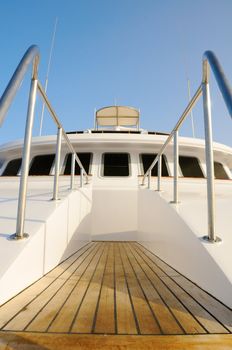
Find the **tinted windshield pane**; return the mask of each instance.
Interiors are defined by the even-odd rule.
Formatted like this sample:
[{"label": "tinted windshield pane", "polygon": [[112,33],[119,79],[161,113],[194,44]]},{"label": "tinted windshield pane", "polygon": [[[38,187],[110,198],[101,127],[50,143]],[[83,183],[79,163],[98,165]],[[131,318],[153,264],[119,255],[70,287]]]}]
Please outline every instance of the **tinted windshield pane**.
[{"label": "tinted windshield pane", "polygon": [[226,173],[224,168],[222,164],[217,162],[214,162],[214,166],[215,178],[218,179],[228,179],[228,175]]},{"label": "tinted windshield pane", "polygon": [[189,157],[181,156],[179,158],[179,163],[182,173],[184,177],[196,177],[200,178],[204,177],[203,173],[201,169],[197,158],[193,157]]},{"label": "tinted windshield pane", "polygon": [[41,155],[34,157],[29,173],[29,175],[49,175],[55,158],[55,155],[53,154],[49,154],[51,155]]},{"label": "tinted windshield pane", "polygon": [[[146,172],[152,163],[154,159],[155,159],[157,155],[155,154],[142,154],[141,156],[143,167],[144,173]],[[162,176],[169,176],[167,167],[164,156],[162,156]],[[153,166],[152,172],[152,176],[157,176],[158,174],[158,161],[154,167]]]},{"label": "tinted windshield pane", "polygon": [[10,161],[7,165],[2,175],[3,176],[16,176],[18,173],[21,166],[22,159],[20,157],[19,159],[15,159]]},{"label": "tinted windshield pane", "polygon": [[103,175],[106,176],[129,176],[129,155],[125,153],[108,153],[104,154],[104,168]]},{"label": "tinted windshield pane", "polygon": [[[87,174],[89,174],[90,163],[91,159],[92,153],[77,153],[78,156]],[[71,161],[72,153],[68,154],[65,167],[64,174],[65,175],[70,175],[71,173]],[[76,175],[80,175],[80,168],[76,161],[75,162],[75,173]]]}]

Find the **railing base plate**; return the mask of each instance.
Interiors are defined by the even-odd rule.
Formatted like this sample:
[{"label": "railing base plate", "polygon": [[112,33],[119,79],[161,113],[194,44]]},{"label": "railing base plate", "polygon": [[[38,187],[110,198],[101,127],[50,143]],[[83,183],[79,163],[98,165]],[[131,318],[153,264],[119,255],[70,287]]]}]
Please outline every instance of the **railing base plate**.
[{"label": "railing base plate", "polygon": [[216,236],[215,240],[212,240],[207,236],[206,235],[201,238],[204,242],[209,243],[221,243],[222,241],[222,239],[221,238]]},{"label": "railing base plate", "polygon": [[25,239],[29,237],[29,234],[25,233],[23,233],[23,236],[18,236],[15,232],[15,234],[10,235],[8,239],[13,241],[17,241],[23,239]]}]

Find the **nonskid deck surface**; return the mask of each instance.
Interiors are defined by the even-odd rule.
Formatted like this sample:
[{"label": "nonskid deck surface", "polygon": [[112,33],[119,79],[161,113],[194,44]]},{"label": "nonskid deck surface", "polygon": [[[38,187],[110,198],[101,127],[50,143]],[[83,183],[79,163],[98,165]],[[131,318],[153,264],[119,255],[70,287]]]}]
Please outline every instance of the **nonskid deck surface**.
[{"label": "nonskid deck surface", "polygon": [[58,334],[62,333],[75,334],[142,335],[178,335],[193,334],[208,335],[212,333],[217,334],[230,334],[232,330],[232,311],[162,261],[139,244],[135,242],[93,242],[81,249],[38,281],[5,304],[0,309],[0,331],[5,332],[40,332],[48,334]]}]

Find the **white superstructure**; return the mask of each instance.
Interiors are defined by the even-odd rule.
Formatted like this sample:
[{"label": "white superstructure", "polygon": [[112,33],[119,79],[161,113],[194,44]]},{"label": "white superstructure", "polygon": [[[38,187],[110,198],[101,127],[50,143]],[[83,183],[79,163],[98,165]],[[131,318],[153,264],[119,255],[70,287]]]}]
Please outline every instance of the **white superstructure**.
[{"label": "white superstructure", "polygon": [[[133,129],[126,130],[119,127],[117,131],[109,129],[70,134],[69,138],[89,176],[89,183],[80,188],[80,175],[75,176],[75,191],[70,191],[70,176],[64,175],[70,173],[69,149],[62,143],[60,163],[59,194],[60,201],[52,201],[52,195],[56,142],[56,136],[35,137],[32,141],[30,171],[35,172],[29,178],[26,212],[25,232],[29,233],[29,238],[16,242],[7,239],[15,230],[20,168],[19,161],[15,176],[8,176],[7,171],[13,171],[10,164],[21,157],[23,144],[20,140],[1,146],[0,151],[1,168],[0,185],[1,200],[0,204],[1,218],[0,252],[1,259],[0,276],[1,304],[42,276],[71,254],[90,240],[126,240],[139,241],[155,253],[162,259],[206,290],[231,307],[232,277],[230,248],[232,244],[230,220],[230,212],[232,201],[232,181],[230,169],[232,168],[232,148],[214,143],[214,160],[217,165],[215,185],[216,189],[216,231],[222,240],[222,243],[210,244],[201,239],[207,232],[206,169],[204,151],[204,141],[190,138],[180,138],[179,143],[180,166],[179,171],[179,204],[172,204],[173,196],[173,144],[168,145],[163,158],[163,176],[161,182],[161,192],[157,192],[157,176],[151,177],[151,189],[147,189],[147,184],[142,185],[142,176],[168,136],[157,133],[150,134],[145,131],[133,133]],[[40,175],[41,169],[47,171],[47,175]],[[46,155],[54,158],[42,158]]]}]

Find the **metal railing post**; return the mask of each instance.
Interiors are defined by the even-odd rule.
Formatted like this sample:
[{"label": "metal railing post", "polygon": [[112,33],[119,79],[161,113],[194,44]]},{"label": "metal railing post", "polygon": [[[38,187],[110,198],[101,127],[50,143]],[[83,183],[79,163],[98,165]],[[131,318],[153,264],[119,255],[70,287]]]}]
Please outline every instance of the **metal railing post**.
[{"label": "metal railing post", "polygon": [[72,190],[74,188],[74,184],[75,168],[75,153],[72,153],[71,162],[71,174],[70,189]]},{"label": "metal railing post", "polygon": [[171,202],[175,204],[179,203],[178,192],[178,177],[179,159],[179,152],[178,135],[178,130],[175,130],[174,135],[174,145],[173,143],[174,149],[174,175],[173,192],[173,202]]},{"label": "metal railing post", "polygon": [[60,163],[61,148],[62,132],[62,128],[58,127],[57,134],[56,154],[55,165],[55,174],[54,179],[53,196],[52,200],[58,200],[58,191],[59,181]]},{"label": "metal railing post", "polygon": [[30,157],[31,144],[33,124],[34,120],[34,113],[36,100],[37,84],[37,79],[32,79],[31,82],[29,97],[28,106],[26,126],[25,131],[23,152],[21,173],[19,194],[17,216],[16,233],[10,237],[13,239],[21,239],[29,236],[24,231],[25,216],[26,202],[27,189]]},{"label": "metal railing post", "polygon": [[80,186],[82,189],[83,185],[83,168],[80,168]]},{"label": "metal railing post", "polygon": [[148,189],[152,188],[151,187],[151,171],[149,171],[148,176]]},{"label": "metal railing post", "polygon": [[159,155],[158,162],[158,171],[157,186],[157,191],[161,191],[161,185],[162,169],[162,157],[163,156]]},{"label": "metal railing post", "polygon": [[215,230],[215,206],[214,183],[214,169],[213,148],[212,133],[211,110],[211,103],[209,86],[209,82],[202,82],[203,98],[204,119],[205,137],[205,152],[207,175],[207,195],[208,217],[208,236],[203,237],[206,241],[213,242],[220,241],[220,239],[216,237]]}]

